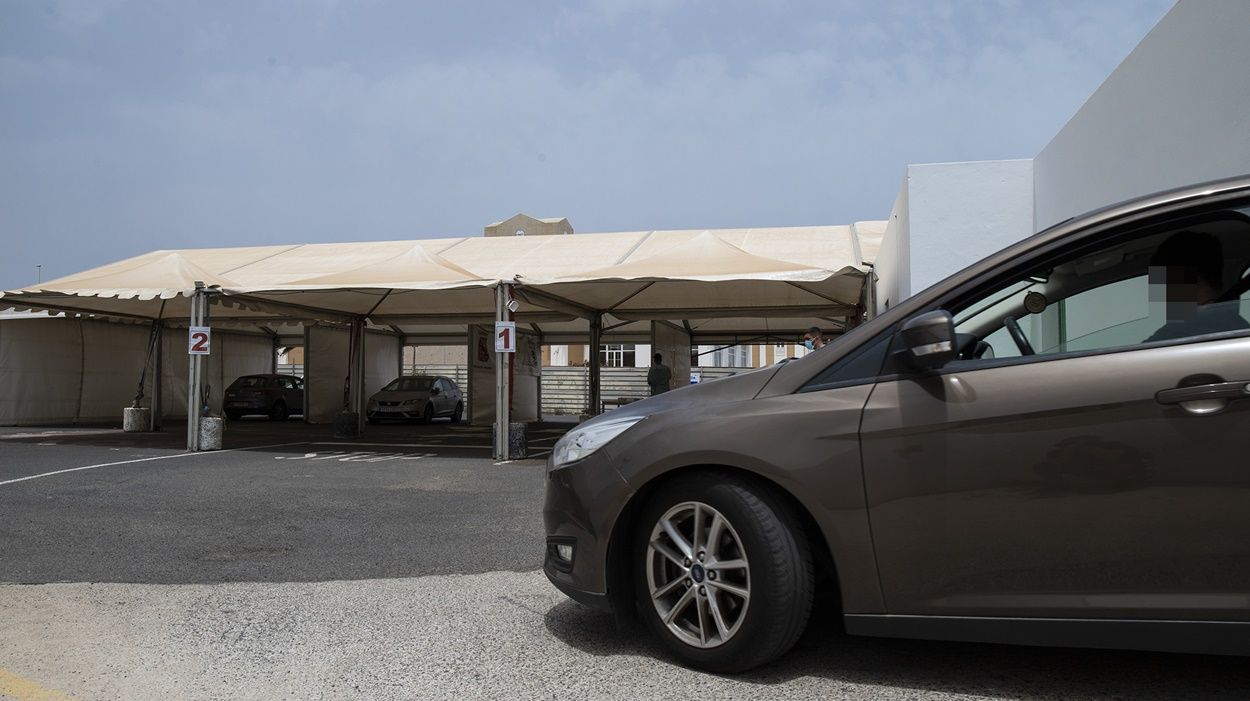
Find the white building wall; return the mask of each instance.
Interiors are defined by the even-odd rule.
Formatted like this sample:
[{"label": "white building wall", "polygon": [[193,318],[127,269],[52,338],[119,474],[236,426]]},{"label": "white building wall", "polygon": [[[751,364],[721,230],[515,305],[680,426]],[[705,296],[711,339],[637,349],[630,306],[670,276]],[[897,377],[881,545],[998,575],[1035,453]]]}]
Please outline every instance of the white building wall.
[{"label": "white building wall", "polygon": [[1250,173],[1250,42],[1246,36],[1250,23],[1250,3],[1245,0],[1181,0],[1131,53],[1035,159],[1036,231],[1102,206],[1162,190],[1220,178]]},{"label": "white building wall", "polygon": [[876,268],[879,279],[877,299],[879,312],[916,293],[996,251],[1033,233],[1033,179],[1032,160],[1016,160],[910,165],[889,221]]},{"label": "white building wall", "polygon": [[910,226],[908,188],[909,177],[905,175],[891,212],[879,252],[874,263],[874,271],[877,277],[876,298],[876,313],[880,314],[910,295]]}]

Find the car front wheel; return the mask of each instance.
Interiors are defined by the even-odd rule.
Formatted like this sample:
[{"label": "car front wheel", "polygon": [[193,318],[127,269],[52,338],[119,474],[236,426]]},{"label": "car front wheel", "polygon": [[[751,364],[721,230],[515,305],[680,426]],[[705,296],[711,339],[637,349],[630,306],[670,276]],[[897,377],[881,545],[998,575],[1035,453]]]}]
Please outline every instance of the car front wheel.
[{"label": "car front wheel", "polygon": [[777,658],[791,648],[805,628],[812,604],[815,579],[809,545],[791,508],[774,488],[725,473],[697,473],[683,476],[662,487],[643,510],[634,557],[639,608],[646,623],[675,655],[691,666],[718,673],[741,672]]}]

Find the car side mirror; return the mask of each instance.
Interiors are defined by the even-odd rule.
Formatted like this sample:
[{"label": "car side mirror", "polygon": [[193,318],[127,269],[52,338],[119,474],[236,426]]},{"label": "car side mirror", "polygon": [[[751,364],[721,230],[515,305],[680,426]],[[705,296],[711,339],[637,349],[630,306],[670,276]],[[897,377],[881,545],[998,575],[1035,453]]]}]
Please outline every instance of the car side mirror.
[{"label": "car side mirror", "polygon": [[912,364],[918,368],[928,370],[940,368],[952,360],[957,356],[958,350],[955,340],[954,322],[950,313],[944,310],[935,310],[915,317],[905,322],[899,332],[902,343],[908,352]]},{"label": "car side mirror", "polygon": [[440,388],[436,387],[432,387],[430,391],[431,396],[432,395],[437,395],[441,393],[441,392]]}]

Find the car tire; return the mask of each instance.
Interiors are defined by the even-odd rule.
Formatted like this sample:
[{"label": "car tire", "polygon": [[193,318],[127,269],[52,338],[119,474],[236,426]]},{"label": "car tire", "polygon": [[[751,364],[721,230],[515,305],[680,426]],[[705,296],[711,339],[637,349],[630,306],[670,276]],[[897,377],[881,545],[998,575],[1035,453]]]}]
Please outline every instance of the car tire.
[{"label": "car tire", "polygon": [[451,423],[456,424],[460,423],[463,420],[464,406],[462,402],[457,404],[450,418]]},{"label": "car tire", "polygon": [[[687,665],[714,673],[739,673],[776,659],[793,647],[805,628],[812,608],[815,584],[811,549],[802,527],[783,495],[774,487],[729,473],[699,472],[680,476],[662,487],[646,502],[638,522],[632,563],[638,607],[645,623],[673,654]],[[694,538],[696,517],[700,519],[703,543]],[[709,539],[718,518],[721,522],[715,546]],[[680,545],[670,533],[686,538]]]},{"label": "car tire", "polygon": [[380,423],[380,419],[373,417],[368,417],[367,419],[367,423],[371,425],[376,425]]},{"label": "car tire", "polygon": [[289,416],[286,404],[282,401],[277,401],[271,408],[269,415],[270,420],[275,421],[284,421]]},{"label": "car tire", "polygon": [[426,424],[432,424],[435,415],[434,408],[432,404],[427,403],[423,412],[421,423]]}]

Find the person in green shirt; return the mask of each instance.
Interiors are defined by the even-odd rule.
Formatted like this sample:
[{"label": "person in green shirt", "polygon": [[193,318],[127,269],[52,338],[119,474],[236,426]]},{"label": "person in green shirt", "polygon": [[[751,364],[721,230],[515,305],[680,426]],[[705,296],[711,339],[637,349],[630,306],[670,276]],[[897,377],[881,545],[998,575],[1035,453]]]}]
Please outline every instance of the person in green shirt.
[{"label": "person in green shirt", "polygon": [[671,368],[663,364],[662,354],[657,353],[653,355],[654,361],[648,372],[647,381],[650,388],[651,395],[657,395],[669,390],[671,386],[672,372]]}]

